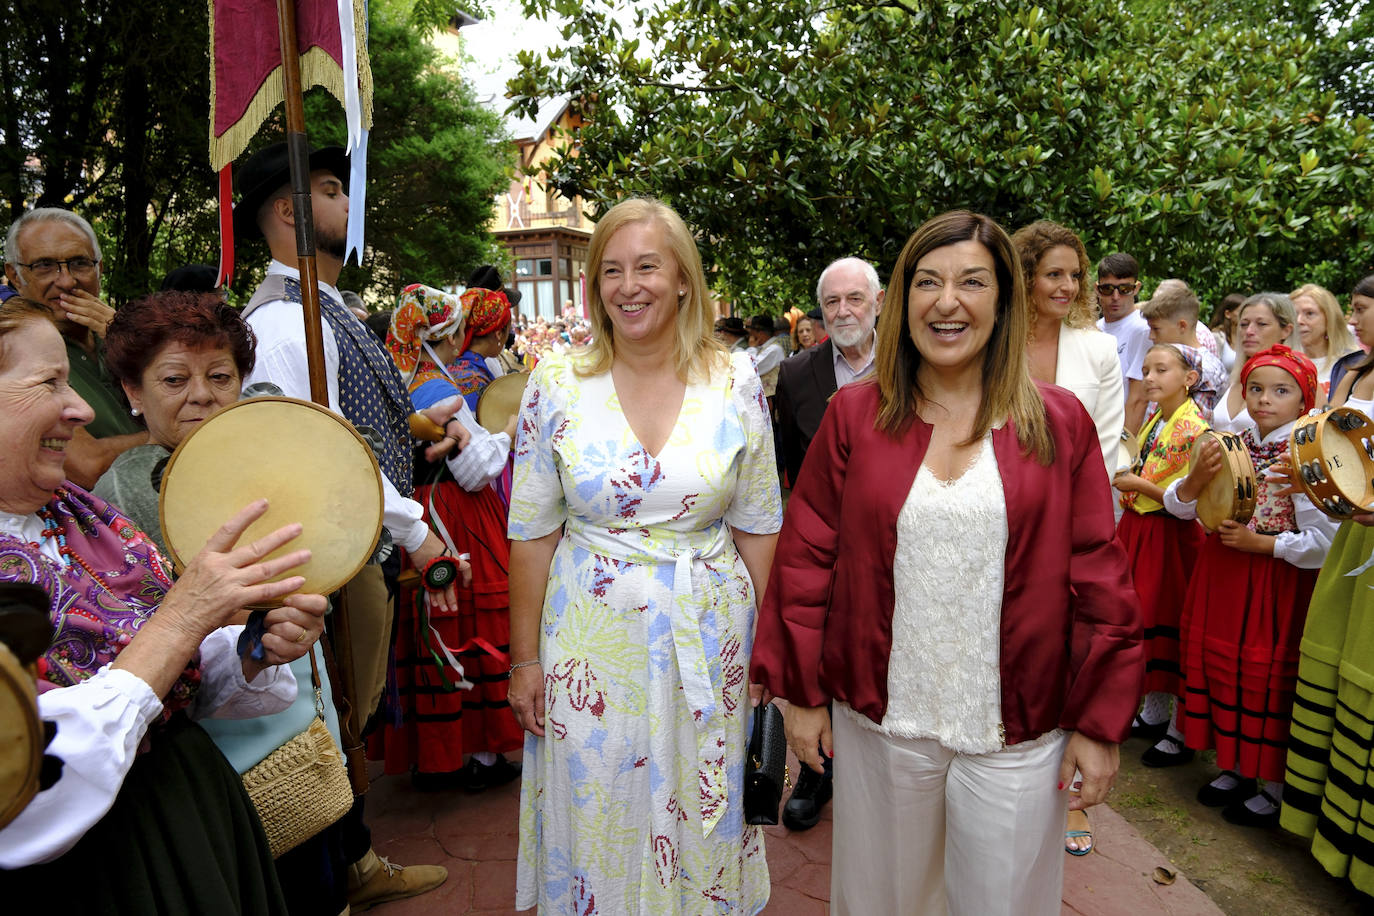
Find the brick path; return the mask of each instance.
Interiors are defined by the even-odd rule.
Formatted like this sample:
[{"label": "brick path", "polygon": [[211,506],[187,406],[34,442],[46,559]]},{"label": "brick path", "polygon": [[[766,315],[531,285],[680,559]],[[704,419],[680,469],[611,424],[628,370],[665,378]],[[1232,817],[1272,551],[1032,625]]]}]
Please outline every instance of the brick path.
[{"label": "brick path", "polygon": [[[513,914],[519,782],[474,797],[460,792],[420,793],[411,789],[408,778],[377,776],[369,793],[367,810],[377,852],[399,863],[445,864],[451,874],[445,885],[429,894],[376,909],[383,916],[427,916],[431,914]],[[1151,877],[1156,866],[1171,864],[1117,813],[1100,806],[1091,813],[1097,849],[1087,857],[1066,857],[1063,913],[1090,916],[1214,916],[1222,912],[1181,873],[1173,885],[1158,885]],[[765,829],[773,894],[764,916],[823,916],[828,912],[831,826],[829,806],[821,822],[809,832],[794,834],[781,827]]]}]

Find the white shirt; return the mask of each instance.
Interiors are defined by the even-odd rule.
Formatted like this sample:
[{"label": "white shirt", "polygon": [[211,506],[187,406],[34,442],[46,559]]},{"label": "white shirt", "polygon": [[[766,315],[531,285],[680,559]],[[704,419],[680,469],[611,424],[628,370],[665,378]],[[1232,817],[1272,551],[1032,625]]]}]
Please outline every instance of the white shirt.
[{"label": "white shirt", "polygon": [[856,368],[849,363],[832,337],[831,340],[837,389],[865,376],[872,370],[876,353],[876,328],[870,337],[868,354],[863,363]]},{"label": "white shirt", "polygon": [[[990,434],[983,439],[972,465],[956,480],[944,482],[923,464],[899,513],[893,571],[895,591],[887,709],[881,725],[851,713],[859,724],[898,738],[932,738],[953,751],[972,754],[988,753],[1001,748],[1000,633],[1007,527],[1004,493]],[[962,532],[958,537],[929,537],[931,530]]]},{"label": "white shirt", "polygon": [[[1298,532],[1281,532],[1275,535],[1274,556],[1298,568],[1317,569],[1322,567],[1340,523],[1318,509],[1304,493],[1297,493],[1292,496]],[[1181,519],[1189,520],[1197,518],[1196,500],[1187,503],[1177,496],[1177,491],[1184,479],[1180,478],[1169,485],[1164,494],[1163,504],[1169,513]],[[1275,429],[1258,443],[1264,445],[1288,440],[1295,423],[1290,422]]]},{"label": "white shirt", "polygon": [[[131,672],[106,666],[86,681],[40,694],[37,701],[40,717],[57,725],[56,736],[45,752],[64,761],[61,777],[52,787],[40,792],[17,818],[0,831],[0,870],[53,860],[66,852],[111,809],[148,727],[162,714],[163,704],[146,682]],[[192,718],[244,719],[281,712],[296,699],[297,683],[288,666],[273,666],[260,673],[251,685],[245,680],[236,648],[242,625],[215,629],[201,644],[201,686],[188,712]],[[37,544],[43,555],[60,564],[62,560],[54,539],[41,537],[44,523],[36,514],[20,515],[0,511],[0,532]]]},{"label": "white shirt", "polygon": [[1097,321],[1097,327],[1114,337],[1123,381],[1123,389],[1129,389],[1130,380],[1141,380],[1143,376],[1142,368],[1144,356],[1152,344],[1149,337],[1149,324],[1137,309],[1133,309],[1128,315],[1114,322],[1106,322],[1104,318]]},{"label": "white shirt", "polygon": [[[244,388],[259,382],[270,382],[278,386],[286,396],[311,401],[302,305],[282,300],[262,304],[249,315],[247,321],[257,336],[256,362],[253,371],[242,380]],[[383,474],[383,523],[395,542],[408,551],[413,551],[424,543],[430,529],[423,520],[421,504],[399,494],[392,482]],[[321,321],[329,409],[342,417],[338,389],[339,359],[337,342],[330,323]],[[268,275],[279,274],[299,281],[299,270],[274,260],[268,268]],[[320,290],[342,303],[342,295],[332,286],[320,282]]]},{"label": "white shirt", "polygon": [[779,366],[785,357],[785,353],[778,337],[773,337],[757,348],[749,347],[748,351],[755,360],[757,374],[761,376]]}]

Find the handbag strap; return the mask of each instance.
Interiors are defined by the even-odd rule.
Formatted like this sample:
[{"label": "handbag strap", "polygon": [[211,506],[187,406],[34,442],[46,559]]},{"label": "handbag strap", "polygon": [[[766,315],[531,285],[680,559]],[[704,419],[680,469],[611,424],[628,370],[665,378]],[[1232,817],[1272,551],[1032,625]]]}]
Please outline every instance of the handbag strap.
[{"label": "handbag strap", "polygon": [[322,694],[322,687],[314,650],[313,642],[309,650],[309,655],[311,667],[311,681],[313,686],[314,698],[314,703],[317,714],[321,719],[324,719],[324,708]]}]

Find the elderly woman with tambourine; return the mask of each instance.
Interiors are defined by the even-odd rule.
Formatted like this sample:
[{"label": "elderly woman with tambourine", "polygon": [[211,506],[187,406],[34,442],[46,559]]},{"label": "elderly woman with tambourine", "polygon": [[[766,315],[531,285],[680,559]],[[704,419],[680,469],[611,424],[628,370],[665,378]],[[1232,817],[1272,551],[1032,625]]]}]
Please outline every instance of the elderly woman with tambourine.
[{"label": "elderly woman with tambourine", "polygon": [[[320,595],[292,595],[304,578],[286,574],[310,559],[306,550],[262,560],[300,534],[300,525],[288,525],[250,544],[237,544],[244,531],[268,509],[264,500],[249,505],[220,527],[174,585],[160,552],[136,526],[102,500],[65,481],[65,447],[93,413],[71,388],[65,348],[46,307],[16,297],[0,306],[0,580],[32,582],[49,592],[55,636],[39,662],[39,713],[57,728],[48,752],[63,763],[62,776],[0,833],[0,893],[8,900],[42,901],[68,887],[86,912],[286,913],[266,841],[240,780],[194,719],[253,716],[282,710],[296,698],[297,683],[284,664],[304,655],[319,637],[326,601]],[[225,626],[243,606],[280,601],[267,616],[261,663],[239,653],[240,629]]]},{"label": "elderly woman with tambourine", "polygon": [[506,471],[515,419],[513,415],[504,431],[492,434],[476,422],[471,408],[480,390],[470,382],[476,366],[471,358],[474,339],[499,339],[509,322],[509,307],[502,293],[473,287],[459,296],[415,283],[403,289],[392,317],[386,346],[406,382],[416,411],[457,413],[449,426],[462,425],[471,438],[461,449],[444,460],[417,465],[415,499],[424,507],[425,518],[455,554],[470,557],[472,583],[459,588],[457,614],[436,613],[420,590],[403,592],[395,651],[397,684],[402,704],[400,724],[389,724],[383,736],[388,772],[412,771],[414,785],[422,789],[462,788],[473,792],[511,781],[520,771],[502,755],[521,746],[524,736],[508,705],[509,628],[507,508],[492,484]]},{"label": "elderly woman with tambourine", "polygon": [[[147,296],[122,306],[108,329],[105,362],[149,434],[149,444],[125,451],[97,482],[93,492],[133,520],[169,558],[177,555],[165,544],[161,516],[161,485],[175,449],[216,412],[239,401],[242,378],[252,370],[255,360],[255,336],[239,313],[216,293],[169,291]],[[351,804],[348,794],[328,796],[329,804],[322,803],[319,791],[305,782],[309,773],[300,771],[302,782],[288,785],[312,810],[313,820],[264,800],[257,803],[273,849],[277,873],[292,916],[334,916],[347,905],[346,826],[337,822]],[[311,683],[314,670],[321,681],[320,714],[327,736],[316,733],[319,743],[330,742],[334,754],[341,745],[330,681],[324,665],[306,655],[290,665],[301,689],[292,705],[279,713],[242,720],[207,720],[202,726],[238,773],[249,774],[308,729],[318,714]],[[253,480],[253,474],[243,473],[240,480]],[[281,829],[282,819],[288,819],[289,829]],[[301,405],[310,416],[319,413]]]}]

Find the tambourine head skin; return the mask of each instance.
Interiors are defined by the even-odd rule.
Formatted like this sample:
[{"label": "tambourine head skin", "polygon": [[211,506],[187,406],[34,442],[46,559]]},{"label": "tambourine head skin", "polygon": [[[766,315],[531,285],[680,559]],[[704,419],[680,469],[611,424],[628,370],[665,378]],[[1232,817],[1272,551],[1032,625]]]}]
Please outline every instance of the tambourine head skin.
[{"label": "tambourine head skin", "polygon": [[476,415],[478,423],[493,434],[503,432],[510,419],[518,414],[523,400],[524,391],[530,372],[518,372],[503,376],[488,384],[479,397]]},{"label": "tambourine head skin", "polygon": [[165,468],[159,507],[164,537],[178,571],[197,554],[217,529],[253,500],[267,498],[270,509],[239,538],[243,546],[287,524],[299,522],[303,527],[302,535],[269,556],[275,556],[304,548],[313,553],[310,562],[283,575],[304,575],[303,593],[329,594],[351,579],[372,555],[382,527],[382,477],[371,448],[346,420],[317,405],[296,399],[263,397],[237,402],[212,415],[178,446]]},{"label": "tambourine head skin", "polygon": [[36,704],[36,691],[33,671],[21,665],[15,655],[4,645],[0,643],[0,829],[23,811],[38,789],[44,744],[43,731]]},{"label": "tambourine head skin", "polygon": [[1353,408],[1339,407],[1319,414],[1299,419],[1291,435],[1290,447],[1301,486],[1313,503],[1330,517],[1345,519],[1374,511],[1374,424],[1367,415]]},{"label": "tambourine head skin", "polygon": [[1197,436],[1193,445],[1193,455],[1197,456],[1204,442],[1215,441],[1221,447],[1223,460],[1221,469],[1203,489],[1197,500],[1197,517],[1209,531],[1216,531],[1223,520],[1233,520],[1243,523],[1248,522],[1253,515],[1256,499],[1256,482],[1253,463],[1242,440],[1233,434],[1214,430],[1207,430]]}]

